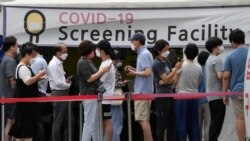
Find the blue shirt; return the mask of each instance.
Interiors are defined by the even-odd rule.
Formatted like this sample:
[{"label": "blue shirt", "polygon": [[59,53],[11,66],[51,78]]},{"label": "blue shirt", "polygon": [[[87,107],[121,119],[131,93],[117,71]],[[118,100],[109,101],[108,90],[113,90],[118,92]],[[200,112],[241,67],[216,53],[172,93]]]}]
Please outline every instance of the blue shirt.
[{"label": "blue shirt", "polygon": [[[206,91],[206,89],[205,85],[206,87],[205,82],[205,66],[204,65],[200,67],[202,67],[202,75],[200,83],[198,87],[198,92],[203,93],[207,92]],[[200,104],[207,102],[207,98],[202,98],[199,100]]]},{"label": "blue shirt", "polygon": [[226,58],[223,67],[223,71],[227,71],[231,73],[230,82],[230,91],[235,92],[243,92],[244,90],[244,78],[245,74],[246,62],[248,53],[248,49],[247,47],[243,47],[241,48],[237,48],[230,52],[230,53]]},{"label": "blue shirt", "polygon": [[[137,60],[136,71],[139,72],[140,72],[146,69],[147,68],[152,68],[153,60],[152,54],[149,51],[145,46],[143,46],[137,50],[138,55]],[[147,94],[153,93],[153,74],[149,75],[151,76],[146,77],[142,77],[137,75],[135,79],[134,90],[136,94],[144,93]]]},{"label": "blue shirt", "polygon": [[[47,71],[46,72],[47,75],[48,67],[46,60],[45,60],[42,55],[37,55],[37,57],[36,57],[34,62],[31,64],[31,68],[35,75],[36,74],[40,71],[43,70]],[[47,91],[48,85],[48,79],[44,79],[38,82],[38,86],[39,92],[44,93],[44,95]]]}]

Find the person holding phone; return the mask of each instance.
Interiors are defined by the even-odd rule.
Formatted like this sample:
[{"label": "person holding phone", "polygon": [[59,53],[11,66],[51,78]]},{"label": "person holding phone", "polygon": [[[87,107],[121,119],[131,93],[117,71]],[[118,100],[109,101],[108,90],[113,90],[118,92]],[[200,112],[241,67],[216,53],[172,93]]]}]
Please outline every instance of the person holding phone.
[{"label": "person holding phone", "polygon": [[[101,83],[100,78],[102,75],[110,70],[110,66],[105,67],[99,70],[96,67],[92,61],[92,60],[95,56],[94,50],[95,48],[94,44],[91,41],[87,40],[83,40],[79,45],[78,49],[81,56],[77,64],[77,73],[79,85],[80,94],[83,95],[97,95],[98,91],[97,90]],[[99,125],[97,105],[97,100],[86,100],[82,102],[84,110],[83,115],[84,113],[84,121],[82,137],[82,141],[94,141],[99,141],[98,136],[99,138]]]},{"label": "person holding phone", "polygon": [[[170,49],[169,43],[162,39],[156,42],[153,48],[154,53],[156,57],[153,63],[152,68],[154,76],[155,93],[159,94],[164,93],[173,93],[173,90],[172,85],[174,82],[174,78],[177,72],[181,67],[182,66],[182,62],[177,62],[173,70],[171,64],[168,58],[168,57],[170,53],[169,49]],[[158,121],[157,126],[156,137],[157,135],[156,141],[162,141],[166,140],[171,141],[175,141],[175,110],[175,106],[174,99],[172,98],[157,98],[156,101],[156,112],[158,116]]]},{"label": "person holding phone", "polygon": [[[45,74],[45,70],[40,71],[35,75],[32,70],[29,66],[31,61],[35,56],[35,49],[33,45],[28,43],[22,45],[21,52],[22,59],[21,61],[17,67],[16,72],[16,97],[19,98],[38,97],[39,93],[38,88],[38,81],[42,80]],[[35,103],[17,103],[16,105],[15,116],[15,120],[14,124],[9,133],[11,136],[15,137],[15,141],[31,141],[36,137],[38,133],[39,111],[39,107],[38,103],[33,102]]]},{"label": "person holding phone", "polygon": [[[67,59],[68,53],[66,44],[62,43],[58,43],[54,49],[54,55],[48,66],[48,70],[49,82],[52,93],[52,96],[64,96],[69,94],[69,89],[72,83],[68,80],[65,77],[65,70],[64,72],[63,62]],[[54,102],[53,105],[53,116],[52,135],[52,141],[63,141],[62,137],[61,130],[67,130],[67,126],[63,126],[65,121],[67,120],[68,106],[68,102]],[[66,137],[64,138],[68,138],[66,133]]]}]

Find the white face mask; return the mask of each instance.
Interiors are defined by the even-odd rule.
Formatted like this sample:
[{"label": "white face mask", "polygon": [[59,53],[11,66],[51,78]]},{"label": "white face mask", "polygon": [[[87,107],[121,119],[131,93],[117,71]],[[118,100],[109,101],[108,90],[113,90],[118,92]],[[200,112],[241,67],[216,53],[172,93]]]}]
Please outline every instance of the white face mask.
[{"label": "white face mask", "polygon": [[66,60],[68,56],[68,55],[69,54],[65,53],[60,56],[62,60]]},{"label": "white face mask", "polygon": [[120,62],[119,62],[116,64],[116,68],[122,67],[123,64]]},{"label": "white face mask", "polygon": [[224,46],[222,45],[220,46],[219,47],[220,53],[223,53],[224,49]]},{"label": "white face mask", "polygon": [[131,44],[131,48],[133,52],[134,51],[136,50],[134,44]]},{"label": "white face mask", "polygon": [[100,51],[99,50],[95,50],[95,53],[97,57],[98,57],[102,56],[100,55]]},{"label": "white face mask", "polygon": [[35,62],[35,58],[31,58],[33,59],[30,59],[29,64],[31,65]]},{"label": "white face mask", "polygon": [[17,53],[18,56],[20,53],[20,48],[18,48],[16,53]]},{"label": "white face mask", "polygon": [[165,58],[167,58],[170,53],[169,51],[166,51],[162,53],[161,56]]}]

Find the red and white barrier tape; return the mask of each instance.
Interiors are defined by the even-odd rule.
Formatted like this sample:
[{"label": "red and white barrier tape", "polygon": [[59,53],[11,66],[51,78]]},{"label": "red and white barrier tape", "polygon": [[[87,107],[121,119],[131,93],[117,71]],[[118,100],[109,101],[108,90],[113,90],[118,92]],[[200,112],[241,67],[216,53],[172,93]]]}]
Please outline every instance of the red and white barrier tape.
[{"label": "red and white barrier tape", "polygon": [[[184,99],[197,99],[204,98],[208,96],[243,96],[243,93],[241,92],[218,92],[214,93],[179,93],[159,94],[132,94],[131,96],[131,100],[152,100],[156,98],[165,98]],[[97,100],[98,99],[97,95],[76,95],[74,96],[51,96],[45,97],[25,98],[2,98],[0,99],[0,103],[8,103],[27,102],[54,102],[73,101],[93,100]],[[125,96],[123,95],[119,96],[105,96],[104,95],[103,100],[126,100]]]}]

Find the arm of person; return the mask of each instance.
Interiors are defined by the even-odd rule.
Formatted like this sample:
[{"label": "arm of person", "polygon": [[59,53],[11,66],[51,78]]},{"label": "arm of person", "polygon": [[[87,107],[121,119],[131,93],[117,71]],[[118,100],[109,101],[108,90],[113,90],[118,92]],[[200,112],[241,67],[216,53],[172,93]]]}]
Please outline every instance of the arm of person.
[{"label": "arm of person", "polygon": [[[223,92],[228,92],[229,88],[229,84],[231,75],[231,72],[227,71],[226,70],[223,74]],[[228,105],[229,100],[228,102],[228,96],[225,96],[223,99],[224,104],[227,105]]]},{"label": "arm of person", "polygon": [[[227,56],[223,65],[223,75],[222,82],[223,92],[228,92],[229,88],[229,86],[231,75],[231,71],[232,69],[230,63],[231,65],[231,61],[230,56]],[[224,96],[223,99],[224,104],[227,105],[229,104],[228,96]]]},{"label": "arm of person", "polygon": [[182,64],[182,62],[177,62],[174,69],[167,75],[168,74],[164,73],[160,76],[162,82],[160,82],[161,85],[163,81],[163,84],[172,84],[174,82],[174,78],[176,75],[177,71],[181,68]]},{"label": "arm of person", "polygon": [[149,66],[149,68],[147,68],[142,71],[136,71],[130,70],[133,71],[134,75],[140,76],[143,77],[147,77],[151,75],[152,75],[152,70]]},{"label": "arm of person", "polygon": [[129,75],[130,74],[143,77],[148,77],[152,75],[152,67],[153,59],[151,55],[152,54],[145,54],[141,56],[141,61],[140,59],[139,65],[141,66],[142,70],[143,71],[138,71],[134,68],[132,68],[128,67],[127,70],[129,71]]},{"label": "arm of person", "polygon": [[61,71],[56,68],[58,67],[51,65],[53,66],[49,66],[48,68],[49,72],[49,80],[54,82],[57,87],[59,88],[66,89],[70,88],[71,84],[72,83],[67,83],[66,80],[64,81],[57,79],[60,78],[60,74],[59,73],[57,73]]},{"label": "arm of person", "polygon": [[28,86],[29,86],[35,83],[40,80],[41,80],[41,79],[45,74],[45,70],[41,70],[43,71],[40,71],[37,73],[38,74],[33,77],[31,77],[26,81],[23,82]]},{"label": "arm of person", "polygon": [[101,68],[103,69],[99,69],[99,71],[92,75],[91,75],[87,81],[88,82],[90,83],[95,81],[101,77],[104,73],[109,71],[111,67],[112,66],[107,66],[105,67]]},{"label": "arm of person", "polygon": [[216,72],[217,76],[218,79],[222,81],[223,77],[222,66],[223,68],[223,62],[221,58],[219,58],[215,60],[214,64],[214,68]]},{"label": "arm of person", "polygon": [[13,89],[17,86],[16,85],[15,72],[17,64],[16,63],[13,59],[12,61],[7,62],[6,65],[6,72],[5,73],[7,74],[5,74],[7,77],[9,81],[9,83]]},{"label": "arm of person", "polygon": [[45,73],[44,69],[43,71],[39,71],[36,75],[32,77],[31,72],[28,68],[29,67],[24,66],[20,66],[22,67],[20,68],[18,74],[19,72],[19,78],[22,79],[25,85],[29,86],[35,83],[41,79],[45,74]]}]

